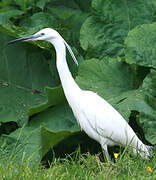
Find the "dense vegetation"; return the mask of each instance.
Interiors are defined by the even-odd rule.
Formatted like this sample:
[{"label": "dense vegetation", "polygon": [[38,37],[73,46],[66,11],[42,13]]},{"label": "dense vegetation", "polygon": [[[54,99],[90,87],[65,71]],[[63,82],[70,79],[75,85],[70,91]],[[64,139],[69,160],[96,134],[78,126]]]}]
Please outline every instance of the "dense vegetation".
[{"label": "dense vegetation", "polygon": [[56,29],[68,43],[72,48],[77,58],[79,63],[78,67],[74,64],[69,55],[67,55],[68,63],[71,71],[76,81],[82,89],[92,90],[104,98],[116,108],[131,125],[144,141],[149,144],[156,144],[156,39],[156,1],[152,0],[130,0],[124,1],[120,0],[116,1],[110,0],[50,0],[2,0],[0,3],[0,90],[1,97],[0,104],[0,144],[8,155],[14,155],[21,159],[28,159],[39,161],[46,155],[49,150],[56,147],[61,143],[64,149],[70,149],[83,142],[88,143],[87,137],[83,136],[67,103],[61,86],[55,64],[55,52],[53,48],[50,44],[43,42],[20,43],[13,45],[7,45],[8,41],[14,38],[21,37],[32,34],[45,27],[50,27]]}]

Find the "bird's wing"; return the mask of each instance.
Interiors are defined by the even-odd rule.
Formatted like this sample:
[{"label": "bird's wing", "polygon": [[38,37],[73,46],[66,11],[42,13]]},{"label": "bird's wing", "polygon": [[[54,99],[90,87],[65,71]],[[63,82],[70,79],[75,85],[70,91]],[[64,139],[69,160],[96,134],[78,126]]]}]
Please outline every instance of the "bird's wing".
[{"label": "bird's wing", "polygon": [[[132,138],[135,134],[131,128],[128,124],[118,112],[108,103],[102,98],[95,93],[86,90],[83,98],[83,102],[80,106],[81,110],[79,113],[81,119],[80,126],[85,120],[86,124],[82,129],[84,129],[84,131],[88,131],[89,126],[90,128],[90,132],[92,127],[92,133],[94,132],[93,131],[97,133],[99,137],[107,138],[114,142],[115,144],[119,143],[121,144],[125,144],[130,135]],[[93,134],[86,133],[90,136]]]}]

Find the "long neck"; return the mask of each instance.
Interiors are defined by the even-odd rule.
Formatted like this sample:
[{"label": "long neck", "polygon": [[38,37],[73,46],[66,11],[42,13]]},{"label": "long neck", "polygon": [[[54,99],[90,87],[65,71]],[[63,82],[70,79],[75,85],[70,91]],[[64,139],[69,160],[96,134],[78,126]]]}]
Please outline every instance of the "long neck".
[{"label": "long neck", "polygon": [[71,97],[75,96],[74,97],[78,96],[81,90],[74,80],[72,76],[70,71],[69,70],[66,59],[66,48],[63,42],[59,39],[57,40],[52,42],[53,46],[54,45],[56,52],[56,59],[57,67],[60,78],[64,91],[66,97],[70,105],[70,101],[74,98]]}]

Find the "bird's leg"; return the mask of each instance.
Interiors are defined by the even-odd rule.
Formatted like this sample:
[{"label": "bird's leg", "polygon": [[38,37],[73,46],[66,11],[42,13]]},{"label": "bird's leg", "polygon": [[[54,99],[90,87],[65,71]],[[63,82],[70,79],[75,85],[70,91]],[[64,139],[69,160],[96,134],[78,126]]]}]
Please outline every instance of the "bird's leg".
[{"label": "bird's leg", "polygon": [[107,161],[111,161],[111,160],[110,156],[108,152],[108,148],[106,144],[105,144],[101,146],[103,147],[102,148],[104,151]]}]

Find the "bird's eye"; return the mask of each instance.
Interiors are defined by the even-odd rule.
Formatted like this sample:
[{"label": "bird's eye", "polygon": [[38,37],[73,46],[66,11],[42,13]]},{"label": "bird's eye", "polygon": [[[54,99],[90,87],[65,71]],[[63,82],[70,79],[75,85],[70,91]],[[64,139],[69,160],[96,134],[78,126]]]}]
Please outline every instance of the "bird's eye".
[{"label": "bird's eye", "polygon": [[46,34],[45,33],[41,33],[42,36]]}]

